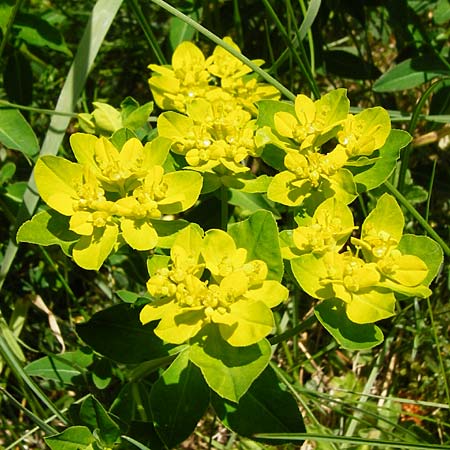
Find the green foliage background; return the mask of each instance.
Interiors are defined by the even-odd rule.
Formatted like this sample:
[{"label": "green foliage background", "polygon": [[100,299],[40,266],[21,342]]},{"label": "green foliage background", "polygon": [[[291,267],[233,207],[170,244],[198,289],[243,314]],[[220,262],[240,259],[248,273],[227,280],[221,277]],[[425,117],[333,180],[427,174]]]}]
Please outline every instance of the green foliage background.
[{"label": "green foliage background", "polygon": [[[158,369],[174,360],[172,348],[160,344],[158,365],[146,364],[145,327],[142,335],[125,334],[131,345],[123,348],[118,329],[116,345],[102,349],[102,328],[109,337],[111,318],[130,314],[123,302],[140,304],[147,279],[145,255],[125,250],[111,257],[99,272],[80,270],[59,248],[22,244],[17,248],[14,237],[19,225],[33,213],[37,200],[33,183],[26,187],[38,153],[57,153],[72,160],[67,136],[76,131],[75,113],[91,111],[93,102],[106,102],[117,107],[129,94],[141,104],[151,101],[146,65],[169,62],[175,46],[184,39],[194,39],[207,54],[216,44],[168,12],[165,2],[128,0],[123,2],[5,0],[0,6],[0,68],[3,73],[0,106],[0,252],[2,293],[0,307],[1,393],[0,442],[6,449],[20,447],[45,448],[44,438],[73,424],[83,449],[93,445],[91,430],[97,429],[106,448],[123,432],[118,417],[133,423],[124,447],[162,448],[153,430],[149,430],[152,404],[169,401],[164,382],[157,380]],[[426,234],[438,240],[448,257],[449,164],[450,68],[448,51],[450,8],[448,0],[355,1],[351,0],[304,1],[234,0],[170,2],[173,7],[218,36],[232,35],[246,57],[265,59],[264,69],[283,85],[286,97],[292,99],[290,92],[316,96],[336,88],[345,87],[354,109],[380,105],[389,110],[393,125],[413,135],[390,182],[361,195],[354,214],[360,224],[383,192],[393,191],[404,209],[407,233]],[[342,350],[310,315],[313,302],[304,295],[277,313],[276,357],[270,370],[253,389],[257,393],[276,375],[281,388],[269,396],[276,403],[288,391],[295,397],[306,423],[309,444],[318,449],[357,448],[449,448],[449,316],[448,259],[432,286],[432,298],[404,300],[396,317],[378,324],[386,337],[383,345],[367,351]],[[246,440],[249,418],[221,398],[210,400],[221,422],[236,432],[227,431],[209,410],[182,448],[266,448],[265,444]],[[220,227],[220,200],[211,195],[188,214],[205,228]],[[273,208],[263,196],[250,205],[232,192],[227,213],[237,222],[258,208]],[[200,401],[182,397],[194,419],[200,418],[209,401],[199,394]],[[281,228],[292,228],[292,219],[283,208],[273,209]],[[161,379],[170,383],[178,374],[166,371]],[[82,37],[92,11],[97,20]],[[180,354],[175,368],[189,365]],[[196,377],[197,368],[188,366],[189,376]],[[254,397],[252,393],[244,399],[251,408]],[[287,274],[286,284],[293,287],[294,279]],[[160,384],[150,398],[149,386]],[[288,413],[283,420],[295,430]],[[135,316],[123,318],[130,323],[139,319]],[[48,438],[50,448],[61,448]],[[108,306],[110,317],[101,316]]]}]

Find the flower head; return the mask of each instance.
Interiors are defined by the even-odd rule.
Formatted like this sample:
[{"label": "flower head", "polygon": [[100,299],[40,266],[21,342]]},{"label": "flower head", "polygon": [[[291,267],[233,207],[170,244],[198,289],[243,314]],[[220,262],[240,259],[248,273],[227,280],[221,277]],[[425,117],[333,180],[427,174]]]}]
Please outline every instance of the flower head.
[{"label": "flower head", "polygon": [[[154,332],[165,341],[177,344],[182,343],[197,335],[200,330],[208,324],[215,324],[224,340],[234,346],[246,346],[258,342],[271,332],[273,325],[273,317],[270,309],[287,298],[288,292],[279,282],[266,279],[268,273],[266,264],[260,260],[247,260],[247,250],[237,247],[232,238],[226,232],[219,230],[209,230],[203,238],[201,232],[193,227],[188,227],[180,232],[171,249],[171,259],[167,267],[160,268],[151,274],[147,287],[154,300],[141,310],[141,321],[145,323],[155,320],[161,320]],[[209,272],[209,279],[203,277]]]}]

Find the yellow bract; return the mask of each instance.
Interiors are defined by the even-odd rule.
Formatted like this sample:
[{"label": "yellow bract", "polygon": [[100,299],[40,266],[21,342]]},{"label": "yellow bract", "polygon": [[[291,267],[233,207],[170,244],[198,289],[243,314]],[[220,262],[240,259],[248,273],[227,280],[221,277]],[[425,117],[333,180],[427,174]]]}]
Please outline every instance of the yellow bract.
[{"label": "yellow bract", "polygon": [[35,174],[37,186],[42,197],[49,206],[62,214],[70,217],[70,229],[83,237],[74,245],[73,258],[82,267],[89,269],[98,269],[115,245],[120,231],[123,238],[130,246],[138,250],[149,250],[157,245],[158,237],[151,220],[160,218],[165,214],[176,214],[191,207],[197,199],[202,185],[202,178],[195,172],[170,173],[165,174],[162,165],[169,151],[170,141],[163,138],[158,138],[144,146],[135,138],[127,140],[120,151],[106,138],[78,133],[72,136],[71,141],[78,163],[72,163],[62,158],[54,156],[43,156],[36,165]]},{"label": "yellow bract", "polygon": [[[212,102],[216,100],[231,101],[256,115],[255,102],[264,99],[278,99],[280,95],[277,89],[270,85],[259,82],[255,76],[250,74],[252,70],[223,48],[218,45],[214,50],[212,55],[206,59],[200,49],[190,42],[183,42],[176,49],[173,54],[171,66],[160,66],[152,64],[148,67],[155,73],[149,80],[150,89],[158,106],[165,110],[174,110],[185,113],[194,99],[205,99]],[[239,48],[229,37],[225,37],[224,41],[239,52]],[[263,60],[255,60],[254,63],[261,65]]]},{"label": "yellow bract", "polygon": [[[272,313],[270,309],[287,299],[288,291],[278,282],[266,279],[268,272],[266,264],[260,260],[247,260],[247,250],[237,247],[233,240],[226,232],[219,230],[209,230],[203,239],[200,232],[190,226],[180,232],[171,249],[171,260],[168,266],[155,270],[147,284],[147,288],[154,300],[141,310],[141,321],[145,323],[155,320],[161,320],[154,332],[165,341],[176,344],[182,343],[193,337],[206,325],[211,323],[216,324],[223,339],[233,346],[246,346],[258,342],[270,333],[274,325]],[[202,279],[205,267],[212,275],[208,281]]]}]

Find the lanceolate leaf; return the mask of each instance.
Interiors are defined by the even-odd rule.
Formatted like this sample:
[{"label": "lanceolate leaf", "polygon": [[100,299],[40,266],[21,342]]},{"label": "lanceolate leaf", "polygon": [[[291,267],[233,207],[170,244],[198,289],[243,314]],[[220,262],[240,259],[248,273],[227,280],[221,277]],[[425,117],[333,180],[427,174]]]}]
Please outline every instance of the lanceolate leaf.
[{"label": "lanceolate leaf", "polygon": [[209,397],[210,391],[199,369],[189,359],[189,353],[186,351],[181,353],[166,371],[162,375],[154,385],[151,391],[150,400],[154,424],[158,434],[167,447],[171,448],[185,440],[192,433],[205,411],[209,403]]},{"label": "lanceolate leaf", "polygon": [[391,92],[409,89],[413,88],[431,80],[436,77],[450,74],[449,70],[441,61],[436,58],[431,57],[428,55],[426,56],[408,59],[400,63],[389,70],[378,79],[373,86],[373,90],[377,92]]}]

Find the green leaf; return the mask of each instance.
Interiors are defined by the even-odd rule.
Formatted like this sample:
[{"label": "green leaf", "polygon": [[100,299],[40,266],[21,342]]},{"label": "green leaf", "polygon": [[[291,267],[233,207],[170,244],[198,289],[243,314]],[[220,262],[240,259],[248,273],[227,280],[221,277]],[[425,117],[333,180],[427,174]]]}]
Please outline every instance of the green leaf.
[{"label": "green leaf", "polygon": [[274,118],[275,113],[280,112],[286,112],[291,114],[295,116],[295,109],[293,104],[291,103],[273,100],[262,100],[258,102],[258,111],[257,124],[259,128],[266,126],[270,127],[271,129],[275,129]]},{"label": "green leaf", "polygon": [[52,450],[93,450],[92,444],[94,443],[95,439],[90,430],[84,426],[74,426],[69,428],[58,434],[44,438],[46,443],[50,448]]},{"label": "green leaf", "polygon": [[272,368],[267,367],[251,386],[245,395],[240,398],[238,405],[214,395],[212,399],[213,406],[220,420],[229,428],[241,436],[248,437],[260,442],[264,442],[274,445],[279,445],[291,442],[289,439],[277,441],[253,438],[255,433],[305,433],[305,427],[295,399],[280,384],[275,373]]},{"label": "green leaf", "polygon": [[113,133],[110,139],[110,140],[115,147],[120,150],[127,141],[132,138],[137,138],[136,134],[131,130],[128,128],[120,128]]},{"label": "green leaf", "polygon": [[249,193],[243,192],[239,190],[233,189],[229,189],[230,196],[228,202],[229,204],[234,205],[240,208],[240,216],[247,216],[252,214],[260,210],[266,210],[271,212],[277,219],[281,218],[280,214],[273,204],[273,203],[268,200],[266,196],[258,193]]},{"label": "green leaf", "polygon": [[0,28],[1,28],[3,32],[3,36],[5,36],[6,29],[15,5],[15,0],[3,0],[0,4]]},{"label": "green leaf", "polygon": [[135,109],[124,118],[123,119],[123,126],[133,129],[131,130],[136,130],[146,125],[150,115],[153,110],[154,105],[153,102],[148,102],[143,105]]},{"label": "green leaf", "polygon": [[158,247],[165,248],[171,248],[174,241],[178,233],[185,228],[190,225],[196,227],[200,231],[202,230],[197,224],[191,224],[185,220],[175,220],[171,221],[165,220],[152,220],[152,224],[157,232],[158,236]]},{"label": "green leaf", "polygon": [[337,299],[328,299],[315,306],[315,314],[317,318],[325,328],[336,340],[342,347],[351,350],[360,350],[369,349],[383,342],[384,338],[383,334],[379,327],[373,324],[356,324],[348,319],[343,302]]},{"label": "green leaf", "polygon": [[96,313],[87,323],[77,325],[76,329],[79,336],[97,352],[116,361],[124,363],[137,363],[157,358],[168,355],[168,351],[172,346],[165,344],[155,335],[153,331],[157,323],[150,323],[146,325],[142,325],[139,319],[139,309],[133,307],[128,304],[125,303],[113,306]]},{"label": "green leaf", "polygon": [[82,402],[79,412],[79,418],[92,432],[96,432],[102,443],[110,447],[116,442],[120,435],[120,429],[116,422],[112,419],[100,402],[96,398],[90,395]]},{"label": "green leaf", "polygon": [[184,350],[161,376],[151,389],[150,402],[155,429],[164,443],[170,448],[180,443],[191,435],[208,406],[210,390],[204,380],[200,371],[189,359],[189,352]]},{"label": "green leaf", "polygon": [[256,344],[245,347],[233,347],[221,338],[216,327],[212,325],[204,329],[206,338],[190,346],[189,357],[192,362],[199,367],[208,384],[218,395],[234,402],[238,402],[253,382],[265,368],[269,362],[271,354],[271,346],[265,338]]},{"label": "green leaf", "polygon": [[450,20],[450,1],[448,0],[438,0],[438,1],[435,7],[433,17],[434,22],[439,25],[443,25],[448,21]]},{"label": "green leaf", "polygon": [[431,80],[436,77],[444,75],[449,76],[450,70],[438,59],[428,55],[409,59],[403,61],[386,72],[374,83],[373,88],[374,92],[392,92],[409,89],[413,88]]},{"label": "green leaf", "polygon": [[67,46],[62,35],[58,29],[42,18],[34,14],[30,14],[20,13],[13,25],[17,32],[16,37],[23,40],[30,45],[40,47],[47,47],[53,50],[72,56],[72,53]]},{"label": "green leaf", "polygon": [[403,235],[397,248],[404,254],[414,255],[420,258],[427,266],[429,271],[427,277],[423,280],[422,284],[428,286],[440,270],[443,260],[443,252],[441,246],[432,239],[426,236],[420,236],[408,234]]},{"label": "green leaf", "polygon": [[391,131],[384,145],[379,150],[379,156],[373,165],[368,168],[364,168],[348,167],[354,175],[354,180],[357,186],[359,193],[373,189],[379,186],[390,177],[395,167],[400,154],[400,150],[406,146],[412,139],[408,132],[400,130],[391,130]]},{"label": "green leaf", "polygon": [[[180,43],[184,41],[191,41],[195,33],[195,29],[190,26],[184,21],[176,17],[171,17],[170,22],[169,39],[172,50],[175,50]],[[196,10],[191,14],[188,16],[197,21],[200,19],[198,10]]]},{"label": "green leaf", "polygon": [[5,162],[0,168],[0,187],[10,181],[14,175],[16,171],[16,165],[12,162]]},{"label": "green leaf", "polygon": [[93,361],[93,357],[92,353],[86,352],[81,349],[59,355],[46,356],[28,364],[24,369],[28,375],[41,377],[50,380],[54,380],[63,384],[72,384],[77,382],[75,378],[83,374],[85,368],[89,366]]},{"label": "green leaf", "polygon": [[79,238],[80,236],[69,230],[69,222],[70,218],[62,215],[52,210],[44,211],[37,214],[30,220],[21,225],[17,233],[17,242],[26,242],[44,246],[53,245],[59,245],[66,255],[70,255],[70,249]]},{"label": "green leaf", "polygon": [[268,211],[260,210],[251,215],[248,219],[238,223],[230,225],[228,232],[233,238],[238,248],[244,248],[248,251],[247,260],[259,259],[265,261],[268,267],[268,279],[280,281],[284,273],[284,269],[278,237],[278,230],[276,222],[272,214]]},{"label": "green leaf", "polygon": [[39,153],[39,145],[36,137],[31,127],[19,111],[14,109],[0,108],[0,141],[5,147],[22,152],[24,155],[32,157]]}]

